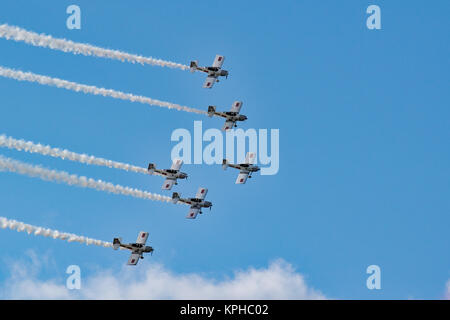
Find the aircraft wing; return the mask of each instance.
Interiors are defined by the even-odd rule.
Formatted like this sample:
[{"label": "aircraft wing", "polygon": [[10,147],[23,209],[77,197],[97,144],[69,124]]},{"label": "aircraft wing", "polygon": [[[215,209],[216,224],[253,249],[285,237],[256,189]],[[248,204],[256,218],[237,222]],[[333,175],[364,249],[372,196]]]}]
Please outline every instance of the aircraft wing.
[{"label": "aircraft wing", "polygon": [[203,88],[212,88],[215,82],[216,82],[216,78],[211,76],[208,76],[205,81],[203,85]]},{"label": "aircraft wing", "polygon": [[201,199],[203,200],[206,196],[208,192],[208,190],[209,189],[205,188],[200,187],[197,192],[196,197],[197,199]]},{"label": "aircraft wing", "polygon": [[223,131],[226,131],[233,128],[235,124],[235,122],[227,120],[226,121],[223,127],[222,128]]},{"label": "aircraft wing", "polygon": [[215,59],[213,63],[213,67],[221,68],[224,62],[225,57],[221,55],[216,55]]},{"label": "aircraft wing", "polygon": [[186,217],[186,218],[191,219],[195,219],[200,210],[199,208],[191,207],[191,208],[187,216]]},{"label": "aircraft wing", "polygon": [[238,184],[245,184],[245,182],[246,182],[249,175],[249,173],[245,171],[241,171],[238,176],[235,183]]},{"label": "aircraft wing", "polygon": [[175,180],[173,179],[166,179],[163,184],[162,186],[162,190],[171,190],[171,189],[175,183]]},{"label": "aircraft wing", "polygon": [[235,101],[232,105],[231,112],[234,112],[239,113],[241,109],[243,102],[241,101]]},{"label": "aircraft wing", "polygon": [[180,170],[181,167],[183,163],[184,162],[180,159],[174,159],[171,167],[172,170]]},{"label": "aircraft wing", "polygon": [[138,244],[145,244],[147,240],[149,235],[148,232],[145,232],[141,231],[138,236],[136,242]]},{"label": "aircraft wing", "polygon": [[140,255],[136,253],[132,253],[130,256],[130,257],[127,263],[129,265],[136,265],[138,263],[140,256]]},{"label": "aircraft wing", "polygon": [[254,164],[256,157],[256,153],[252,152],[248,152],[246,155],[245,162],[245,164]]}]

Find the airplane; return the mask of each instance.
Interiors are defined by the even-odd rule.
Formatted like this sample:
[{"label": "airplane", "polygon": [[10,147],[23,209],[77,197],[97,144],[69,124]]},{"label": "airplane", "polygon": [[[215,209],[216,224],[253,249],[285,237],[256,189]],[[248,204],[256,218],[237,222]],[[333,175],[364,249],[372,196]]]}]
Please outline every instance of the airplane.
[{"label": "airplane", "polygon": [[148,232],[141,231],[137,238],[136,243],[124,244],[121,243],[121,238],[113,238],[113,250],[117,250],[121,248],[127,249],[131,251],[131,255],[127,263],[129,265],[135,265],[139,262],[139,258],[143,259],[143,253],[153,253],[154,249],[150,246],[146,246],[145,244],[148,238]]},{"label": "airplane", "polygon": [[253,172],[257,172],[261,169],[257,166],[253,164],[256,157],[256,153],[248,152],[245,159],[245,163],[241,164],[231,164],[225,159],[223,159],[223,164],[222,166],[225,171],[228,167],[230,167],[241,170],[237,178],[235,183],[238,184],[245,184],[247,178],[251,178]]},{"label": "airplane", "polygon": [[226,119],[224,126],[222,128],[223,131],[226,131],[233,128],[233,127],[237,127],[236,122],[239,121],[243,121],[247,120],[247,116],[243,115],[239,113],[243,103],[242,101],[235,101],[232,105],[232,107],[230,111],[226,112],[216,112],[216,107],[214,106],[209,106],[208,109],[208,116],[211,117],[215,115],[216,116],[222,117]]},{"label": "airplane", "polygon": [[175,192],[174,191],[172,198],[172,202],[174,203],[181,202],[190,205],[190,210],[186,218],[191,219],[195,219],[198,213],[202,214],[201,208],[210,208],[211,210],[212,204],[212,203],[204,200],[208,191],[208,189],[200,187],[198,190],[195,198],[188,198],[184,199],[179,196],[181,195]]},{"label": "airplane", "polygon": [[208,75],[203,85],[203,88],[212,88],[215,82],[219,82],[218,76],[223,76],[228,77],[228,71],[222,69],[222,67],[225,57],[221,55],[216,55],[212,67],[198,67],[198,61],[190,61],[190,70],[193,74],[195,71],[199,71],[207,73]]},{"label": "airplane", "polygon": [[148,168],[148,172],[151,174],[158,173],[158,174],[166,177],[166,179],[163,184],[162,187],[163,190],[170,190],[174,184],[177,185],[177,179],[187,179],[188,175],[185,173],[179,171],[183,163],[184,162],[180,159],[174,159],[172,165],[170,169],[156,169],[156,165],[151,163],[149,163]]}]

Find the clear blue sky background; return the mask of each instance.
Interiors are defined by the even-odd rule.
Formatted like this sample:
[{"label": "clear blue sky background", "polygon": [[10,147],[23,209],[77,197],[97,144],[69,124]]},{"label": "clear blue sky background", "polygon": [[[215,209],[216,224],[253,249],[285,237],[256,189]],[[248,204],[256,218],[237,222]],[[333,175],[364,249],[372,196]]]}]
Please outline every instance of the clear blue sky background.
[{"label": "clear blue sky background", "polygon": [[[106,59],[79,56],[0,39],[0,65],[142,95],[204,109],[211,103],[228,108],[236,98],[244,101],[243,113],[249,117],[243,128],[280,128],[280,172],[274,176],[256,176],[243,186],[234,185],[236,170],[223,172],[220,166],[184,165],[191,178],[175,187],[183,195],[193,195],[199,186],[207,186],[214,208],[193,222],[184,218],[189,208],[61,185],[8,173],[0,173],[0,216],[105,240],[118,236],[133,242],[139,230],[147,230],[157,254],[139,264],[138,269],[157,261],[177,273],[196,272],[220,279],[241,268],[264,267],[275,258],[283,258],[305,276],[309,285],[334,298],[441,298],[449,275],[450,180],[449,1],[283,1],[279,2],[207,1],[184,2],[124,1],[19,1],[1,1],[0,22],[60,37],[187,64],[192,58],[209,65],[216,53],[224,54],[231,76],[211,90],[202,89],[203,76],[179,70],[123,63]],[[151,160],[161,167],[170,166],[171,134],[175,128],[193,129],[193,120],[203,120],[203,128],[222,127],[222,121],[186,113],[0,78],[1,106],[0,133],[53,146],[144,166]],[[100,269],[119,270],[129,257],[126,253],[1,230],[0,283],[9,276],[8,261],[21,258],[29,247],[41,254],[50,254],[56,263],[40,276],[64,278],[67,265],[78,264],[86,276]],[[159,193],[163,179],[1,149],[1,154],[28,162]],[[366,7],[372,3],[382,7],[382,31],[371,31],[366,28]],[[65,9],[70,4],[78,4],[82,10],[82,30],[67,30]],[[366,268],[375,263],[382,269],[382,291],[366,289]]]}]

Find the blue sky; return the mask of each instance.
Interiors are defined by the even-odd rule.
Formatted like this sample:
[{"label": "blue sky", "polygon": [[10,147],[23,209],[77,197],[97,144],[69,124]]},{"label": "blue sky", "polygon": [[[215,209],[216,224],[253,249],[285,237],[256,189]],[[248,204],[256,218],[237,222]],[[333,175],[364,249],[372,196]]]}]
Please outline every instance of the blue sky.
[{"label": "blue sky", "polygon": [[[139,263],[136,273],[158,263],[175,274],[198,274],[210,279],[227,279],[237,270],[266,267],[274,260],[281,258],[306,278],[307,285],[331,298],[394,299],[443,297],[450,274],[449,237],[450,215],[449,82],[448,1],[401,1],[296,1],[245,3],[241,1],[184,3],[180,1],[167,2],[135,1],[132,7],[126,1],[17,1],[1,2],[0,22],[68,39],[187,64],[192,58],[209,65],[217,52],[225,55],[230,77],[210,90],[202,89],[203,76],[182,71],[69,54],[0,39],[0,65],[101,87],[111,88],[206,110],[211,103],[228,108],[235,99],[244,101],[242,112],[250,118],[240,127],[280,129],[280,171],[276,176],[256,176],[243,186],[234,185],[236,171],[222,171],[221,166],[189,165],[182,167],[191,177],[174,188],[184,196],[194,194],[199,186],[209,187],[208,199],[214,203],[213,209],[192,221],[184,219],[188,208],[56,184],[9,173],[0,173],[0,216],[104,240],[121,235],[125,241],[134,241],[139,230],[148,230],[155,254]],[[150,161],[161,167],[170,166],[171,132],[181,127],[193,131],[194,120],[203,120],[203,128],[222,127],[222,121],[202,116],[0,78],[1,105],[0,134],[143,166]],[[119,273],[128,257],[127,253],[0,230],[0,286],[10,280],[12,261],[26,261],[29,250],[52,261],[39,269],[38,279],[56,279],[64,284],[67,265],[79,264],[85,278],[107,269]],[[2,149],[0,154],[31,163],[159,193],[162,179]],[[382,30],[371,31],[366,28],[366,7],[372,3],[381,6]],[[65,8],[71,4],[82,7],[82,30],[67,30]],[[366,289],[366,266],[379,264],[382,274],[382,290]]]}]

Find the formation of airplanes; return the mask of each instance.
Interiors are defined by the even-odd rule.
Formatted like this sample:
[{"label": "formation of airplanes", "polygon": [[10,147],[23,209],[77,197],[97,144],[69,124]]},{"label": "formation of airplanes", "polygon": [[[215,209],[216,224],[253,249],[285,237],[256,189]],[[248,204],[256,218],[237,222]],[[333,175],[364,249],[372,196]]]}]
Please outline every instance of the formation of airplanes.
[{"label": "formation of airplanes", "polygon": [[[130,250],[131,254],[128,261],[127,265],[136,265],[140,259],[144,258],[143,253],[151,253],[155,250],[150,246],[145,246],[149,235],[148,232],[141,231],[138,236],[136,243],[123,244],[120,238],[113,238],[113,248],[116,250],[120,248]],[[182,198],[178,192],[172,192],[172,203],[182,203],[190,206],[186,219],[195,219],[198,214],[202,214],[202,209],[207,208],[211,209],[213,203],[205,200],[208,190],[207,188],[200,187],[197,192],[195,197],[191,198]],[[159,175],[166,178],[162,186],[162,190],[171,190],[173,186],[178,184],[178,179],[188,179],[188,174],[180,171],[183,161],[180,159],[174,159],[170,169],[157,169],[155,163],[149,163],[148,168],[148,173],[152,175]],[[197,61],[191,61],[190,66],[190,71],[194,73],[196,71],[207,73],[207,77],[202,88],[212,88],[215,83],[219,81],[219,77],[228,77],[229,71],[222,69],[225,57],[217,54],[211,67],[200,67]],[[217,116],[225,119],[225,123],[222,128],[223,132],[238,126],[237,122],[243,121],[247,120],[247,116],[240,114],[243,103],[242,101],[234,101],[230,111],[216,111],[216,106],[210,105],[207,112],[209,117]],[[256,159],[256,153],[248,152],[245,159],[244,163],[236,164],[230,163],[227,159],[223,159],[222,166],[225,171],[229,166],[240,171],[234,184],[245,184],[248,178],[251,178],[253,173],[257,172],[261,169],[254,164]]]}]

